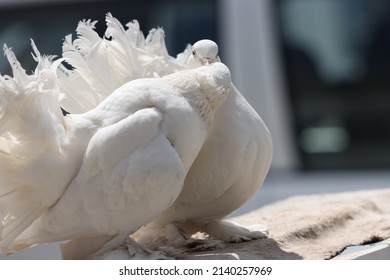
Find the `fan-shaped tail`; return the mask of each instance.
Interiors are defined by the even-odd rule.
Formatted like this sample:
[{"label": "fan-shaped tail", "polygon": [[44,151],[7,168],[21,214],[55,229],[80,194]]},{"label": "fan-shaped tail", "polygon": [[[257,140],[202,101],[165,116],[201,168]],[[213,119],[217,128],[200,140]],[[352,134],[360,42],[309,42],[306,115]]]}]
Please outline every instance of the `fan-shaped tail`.
[{"label": "fan-shaped tail", "polygon": [[81,21],[76,29],[78,36],[73,42],[71,35],[66,36],[63,47],[63,56],[72,69],[61,66],[59,76],[67,95],[65,99],[61,101],[61,105],[71,113],[82,113],[94,108],[117,88],[134,79],[157,76],[163,76],[185,68],[182,59],[177,59],[170,56],[165,46],[164,31],[160,28],[151,29],[146,39],[140,29],[139,23],[135,20],[126,24],[126,28],[108,12],[106,19],[107,28],[103,38],[99,36],[95,30],[96,21]]},{"label": "fan-shaped tail", "polygon": [[[56,192],[48,192],[45,186],[45,179],[51,176],[47,174],[46,167],[54,163],[54,158],[61,154],[60,140],[66,128],[59,104],[60,93],[56,79],[56,70],[59,60],[53,63],[51,57],[42,57],[32,41],[33,55],[38,64],[35,71],[32,75],[27,75],[10,48],[4,47],[5,54],[12,68],[13,76],[0,76],[0,250],[6,252],[10,243],[34,221],[46,207],[58,199]],[[46,166],[40,163],[46,162]]]}]

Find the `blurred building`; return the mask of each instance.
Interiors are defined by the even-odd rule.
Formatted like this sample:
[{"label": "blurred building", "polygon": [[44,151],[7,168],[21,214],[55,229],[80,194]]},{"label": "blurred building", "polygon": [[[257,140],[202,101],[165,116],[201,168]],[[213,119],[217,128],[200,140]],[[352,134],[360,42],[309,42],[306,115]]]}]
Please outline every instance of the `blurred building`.
[{"label": "blurred building", "polygon": [[383,0],[366,1],[362,0],[324,1],[319,0],[311,1],[300,0],[286,1],[281,0],[275,5],[277,13],[276,18],[279,27],[280,43],[286,76],[288,97],[293,110],[294,126],[294,134],[303,167],[308,169],[385,168],[390,167],[390,99],[390,57],[389,53],[390,41],[390,2]]}]

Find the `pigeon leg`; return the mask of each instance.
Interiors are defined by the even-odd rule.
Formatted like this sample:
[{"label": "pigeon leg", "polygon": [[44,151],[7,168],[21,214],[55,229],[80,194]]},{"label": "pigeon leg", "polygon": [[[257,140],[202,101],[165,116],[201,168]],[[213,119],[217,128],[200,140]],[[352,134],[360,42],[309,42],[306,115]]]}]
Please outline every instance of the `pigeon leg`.
[{"label": "pigeon leg", "polygon": [[207,224],[205,227],[205,231],[209,234],[210,237],[227,242],[240,242],[253,240],[267,237],[268,233],[267,228],[263,225],[254,225],[247,227],[242,226],[234,222],[226,220],[217,220]]}]

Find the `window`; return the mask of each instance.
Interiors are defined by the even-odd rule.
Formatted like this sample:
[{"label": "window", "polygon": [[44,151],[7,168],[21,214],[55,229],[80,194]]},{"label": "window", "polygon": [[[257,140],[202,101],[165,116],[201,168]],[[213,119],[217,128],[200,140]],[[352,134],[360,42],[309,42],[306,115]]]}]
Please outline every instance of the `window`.
[{"label": "window", "polygon": [[277,24],[280,29],[280,38],[285,66],[290,100],[293,108],[295,125],[295,134],[304,168],[308,169],[383,168],[390,167],[390,2],[386,0],[325,0],[279,0],[275,2],[277,14]]}]

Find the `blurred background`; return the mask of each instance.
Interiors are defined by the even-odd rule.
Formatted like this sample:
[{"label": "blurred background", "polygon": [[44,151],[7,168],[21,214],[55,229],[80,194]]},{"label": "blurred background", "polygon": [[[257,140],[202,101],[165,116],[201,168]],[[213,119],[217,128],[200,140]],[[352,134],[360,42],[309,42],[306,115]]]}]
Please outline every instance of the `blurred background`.
[{"label": "blurred background", "polygon": [[[134,19],[138,20],[146,36],[149,29],[159,26],[165,29],[168,52],[174,57],[185,48],[187,44],[206,38],[214,40],[219,44],[221,60],[231,68],[233,82],[265,121],[271,132],[274,143],[274,158],[270,172],[263,186],[253,199],[232,215],[239,215],[269,203],[295,195],[390,187],[390,1],[386,0],[197,0],[131,0],[127,1],[111,0],[0,0],[0,43],[12,47],[21,63],[30,72],[35,65],[30,53],[30,37],[34,40],[41,53],[60,55],[63,39],[68,34],[73,33],[80,19],[98,20],[97,31],[102,35],[105,29],[104,16],[109,11],[124,24]],[[16,254],[9,258],[54,257],[47,255],[47,250],[36,248],[30,253]],[[0,74],[9,74],[10,69],[4,57],[0,57]]]}]

